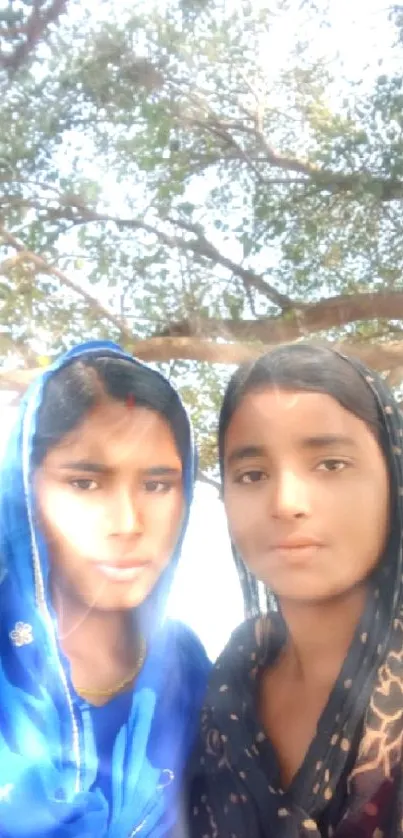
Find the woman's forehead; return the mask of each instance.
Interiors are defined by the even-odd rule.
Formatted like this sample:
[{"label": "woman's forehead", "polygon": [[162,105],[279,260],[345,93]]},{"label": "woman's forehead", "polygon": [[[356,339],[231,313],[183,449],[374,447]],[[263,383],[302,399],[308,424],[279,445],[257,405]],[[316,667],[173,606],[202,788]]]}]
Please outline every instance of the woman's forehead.
[{"label": "woman's forehead", "polygon": [[280,390],[278,387],[250,392],[246,394],[233,414],[226,433],[225,446],[227,451],[238,437],[252,438],[257,436],[276,449],[285,438],[298,444],[305,440],[325,438],[329,441],[340,442],[361,447],[374,440],[373,432],[365,422],[343,407],[336,399],[329,395],[315,392]]},{"label": "woman's forehead", "polygon": [[248,392],[242,399],[234,412],[230,424],[237,420],[243,423],[254,422],[257,426],[260,422],[263,426],[280,421],[301,421],[311,424],[317,423],[326,427],[334,427],[350,425],[359,429],[366,424],[352,412],[345,408],[330,394],[311,391],[282,389],[277,387],[270,387]]},{"label": "woman's forehead", "polygon": [[77,427],[66,434],[58,444],[49,449],[46,459],[50,463],[56,464],[66,457],[101,456],[105,460],[123,461],[127,458],[143,460],[149,458],[153,452],[178,457],[177,448],[172,430],[167,420],[156,411],[130,403],[113,401],[111,400],[91,410]]}]

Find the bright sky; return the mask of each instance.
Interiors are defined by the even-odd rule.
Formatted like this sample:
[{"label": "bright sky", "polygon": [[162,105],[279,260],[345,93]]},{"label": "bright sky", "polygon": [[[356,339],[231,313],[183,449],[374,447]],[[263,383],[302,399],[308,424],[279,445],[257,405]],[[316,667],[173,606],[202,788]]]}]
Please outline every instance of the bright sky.
[{"label": "bright sky", "polygon": [[170,612],[191,626],[203,641],[209,654],[213,658],[217,656],[225,644],[231,632],[243,620],[243,609],[240,589],[232,558],[226,524],[221,502],[217,497],[217,492],[205,484],[198,483],[196,488],[195,499],[188,532],[186,537],[179,570],[171,597]]},{"label": "bright sky", "polygon": [[[172,596],[170,606],[171,613],[191,625],[200,636],[211,656],[215,657],[224,645],[231,631],[242,620],[242,608],[239,588],[233,566],[223,510],[215,490],[203,484],[198,484],[195,501],[176,584]],[[370,86],[375,73],[391,70],[391,45],[394,32],[388,24],[385,9],[388,4],[379,0],[329,0],[329,27],[320,30],[300,31],[299,15],[293,11],[283,16],[264,45],[265,61],[273,76],[286,59],[287,53],[296,35],[310,41],[313,57],[325,56],[340,63],[340,90],[345,89],[344,78],[362,80]],[[1,424],[3,446],[13,415],[13,411],[3,408]],[[260,0],[259,5],[265,7],[269,5],[264,0]],[[384,63],[381,71],[379,66],[380,61]]]}]

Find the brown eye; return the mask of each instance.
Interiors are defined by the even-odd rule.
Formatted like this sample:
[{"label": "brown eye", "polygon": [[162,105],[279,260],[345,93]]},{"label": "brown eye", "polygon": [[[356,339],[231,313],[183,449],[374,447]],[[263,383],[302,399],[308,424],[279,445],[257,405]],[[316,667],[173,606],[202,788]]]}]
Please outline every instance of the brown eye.
[{"label": "brown eye", "polygon": [[148,493],[157,494],[163,494],[168,492],[172,487],[173,483],[168,483],[161,481],[152,480],[144,482],[145,488]]},{"label": "brown eye", "polygon": [[97,482],[91,479],[87,479],[81,478],[83,479],[77,479],[69,481],[69,484],[74,488],[80,491],[93,491],[99,488]]},{"label": "brown eye", "polygon": [[255,484],[262,481],[267,477],[263,471],[255,469],[256,470],[250,470],[237,477],[235,482],[236,482],[242,485],[246,485]]},{"label": "brown eye", "polygon": [[348,466],[348,462],[338,459],[326,459],[321,462],[318,466],[318,470],[332,472],[336,472],[344,470]]}]

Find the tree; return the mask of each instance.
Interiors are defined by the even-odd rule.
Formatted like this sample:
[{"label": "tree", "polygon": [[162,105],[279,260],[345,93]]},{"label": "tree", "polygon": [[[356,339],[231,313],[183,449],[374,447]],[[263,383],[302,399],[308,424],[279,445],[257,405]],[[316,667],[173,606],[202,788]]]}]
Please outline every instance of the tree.
[{"label": "tree", "polygon": [[[0,206],[3,259],[1,267],[3,386],[23,388],[41,356],[50,357],[83,336],[110,336],[141,357],[163,365],[184,392],[198,425],[204,464],[215,461],[211,435],[216,407],[230,366],[279,342],[308,338],[340,344],[389,376],[392,386],[403,380],[403,245],[401,212],[403,193],[403,80],[391,65],[372,71],[371,82],[340,81],[340,66],[330,64],[304,39],[305,33],[323,33],[327,14],[310,2],[278,0],[277,6],[243,0],[231,12],[224,0],[170,0],[161,13],[158,1],[118,9],[107,0],[93,14],[73,2],[46,40],[46,46],[4,79],[0,123]],[[297,34],[276,75],[265,55],[283,22],[292,22]],[[391,56],[402,59],[401,7],[390,13]]]},{"label": "tree", "polygon": [[8,0],[8,5],[0,13],[0,32],[2,43],[0,50],[0,66],[3,71],[5,70],[10,78],[24,65],[41,42],[47,37],[50,25],[56,23],[60,16],[66,9],[66,0],[26,0],[18,3]]}]

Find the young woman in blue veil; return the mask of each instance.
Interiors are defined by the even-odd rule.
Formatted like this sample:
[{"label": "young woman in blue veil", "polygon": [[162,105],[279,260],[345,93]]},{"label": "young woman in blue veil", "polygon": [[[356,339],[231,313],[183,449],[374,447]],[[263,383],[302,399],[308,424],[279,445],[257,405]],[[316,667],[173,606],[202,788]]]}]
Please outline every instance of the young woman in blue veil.
[{"label": "young woman in blue veil", "polygon": [[179,791],[184,765],[192,745],[209,666],[204,650],[189,629],[166,617],[166,605],[188,517],[194,483],[195,465],[190,423],[178,396],[166,379],[108,342],[92,342],[73,349],[42,374],[26,394],[0,472],[0,831],[1,838],[159,838],[171,834],[179,820]]}]

